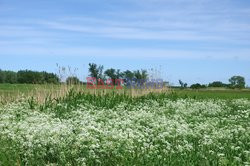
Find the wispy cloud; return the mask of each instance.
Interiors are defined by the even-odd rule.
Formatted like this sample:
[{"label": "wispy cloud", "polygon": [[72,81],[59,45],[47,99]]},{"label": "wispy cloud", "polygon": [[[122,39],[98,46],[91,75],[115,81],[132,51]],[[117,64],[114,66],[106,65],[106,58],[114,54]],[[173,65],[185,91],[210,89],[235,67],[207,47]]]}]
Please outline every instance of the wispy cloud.
[{"label": "wispy cloud", "polygon": [[[30,17],[24,18],[14,17],[0,19],[0,45],[5,46],[11,43],[12,46],[24,51],[21,47],[30,44],[30,48],[27,48],[27,53],[33,46],[46,47],[57,47],[59,44],[64,46],[71,42],[71,52],[83,52],[73,45],[80,40],[84,41],[86,37],[97,40],[113,40],[112,45],[106,46],[108,50],[115,50],[117,49],[116,41],[126,40],[127,44],[123,46],[123,51],[132,55],[133,51],[125,51],[130,50],[135,47],[131,43],[141,43],[139,48],[141,53],[144,51],[145,56],[154,51],[162,56],[170,56],[183,57],[183,56],[192,58],[198,56],[205,57],[212,53],[219,55],[218,45],[230,45],[235,44],[235,48],[227,47],[220,48],[226,54],[219,57],[232,57],[227,52],[232,52],[232,48],[235,52],[241,52],[240,57],[245,57],[250,44],[249,40],[250,34],[250,11],[247,7],[241,6],[238,7],[234,6],[233,1],[223,0],[217,2],[210,0],[202,0],[198,1],[194,0],[178,0],[174,1],[166,0],[130,0],[118,2],[112,0],[104,4],[111,10],[102,11],[102,13],[92,14],[78,11],[79,15],[73,11],[60,15],[56,15],[47,19]],[[166,45],[171,42],[176,42],[175,48],[171,48],[174,52],[163,51],[163,47],[156,49],[148,46],[148,42],[163,43]],[[193,47],[189,47],[189,42],[197,43],[207,43],[205,49],[208,53],[198,53]],[[94,49],[105,51],[105,47],[97,46],[92,43]],[[122,8],[120,4],[130,4],[126,8]],[[74,3],[84,4],[84,2],[73,0]],[[53,8],[49,8],[47,13],[51,14]],[[65,48],[59,48],[61,49],[69,53]],[[90,3],[96,4],[97,0]],[[140,51],[134,51],[136,54]],[[116,51],[112,54],[118,53]]]}]

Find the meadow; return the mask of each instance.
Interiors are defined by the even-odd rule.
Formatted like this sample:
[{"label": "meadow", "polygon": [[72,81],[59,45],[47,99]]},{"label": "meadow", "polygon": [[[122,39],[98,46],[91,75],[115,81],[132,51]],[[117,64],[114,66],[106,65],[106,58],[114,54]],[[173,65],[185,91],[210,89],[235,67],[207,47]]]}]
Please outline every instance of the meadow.
[{"label": "meadow", "polygon": [[[10,95],[15,96],[19,94],[17,98],[3,102],[0,108],[0,165],[151,165],[250,165],[250,92],[245,90],[210,89],[202,90],[191,90],[169,89],[165,91],[144,93],[139,91],[132,94],[130,90],[105,92],[101,90],[93,93],[84,89],[80,91],[73,87],[51,87],[47,85],[29,85],[30,87],[23,85],[0,85],[0,95]],[[32,96],[31,91],[35,95],[43,89],[45,92],[42,102],[37,100],[36,96]],[[64,91],[61,96],[45,95],[51,92],[58,93],[62,88]]]}]

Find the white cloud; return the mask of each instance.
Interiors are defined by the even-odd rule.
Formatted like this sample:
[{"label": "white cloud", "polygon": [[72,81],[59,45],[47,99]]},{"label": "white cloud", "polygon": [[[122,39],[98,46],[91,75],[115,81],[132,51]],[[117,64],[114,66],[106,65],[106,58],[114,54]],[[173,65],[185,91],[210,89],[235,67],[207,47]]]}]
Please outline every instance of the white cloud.
[{"label": "white cloud", "polygon": [[[34,52],[44,53],[55,52],[59,55],[73,54],[84,55],[90,54],[96,56],[105,54],[107,56],[113,55],[116,56],[143,56],[148,57],[157,56],[162,57],[201,58],[220,56],[220,58],[232,58],[236,55],[243,59],[247,57],[249,52],[248,47],[250,44],[249,40],[250,34],[250,23],[247,18],[250,14],[250,10],[243,8],[233,8],[224,0],[217,2],[210,0],[188,0],[173,0],[128,0],[123,2],[129,3],[134,5],[132,9],[126,7],[104,12],[101,14],[96,14],[89,15],[84,13],[76,15],[72,14],[58,15],[53,17],[49,17],[47,20],[30,18],[24,18],[21,20],[4,18],[0,20],[0,46],[4,49],[0,51],[10,54],[18,50],[25,53]],[[103,40],[108,39],[114,40],[114,45],[108,45],[106,49],[101,46],[98,47],[93,45],[93,48],[80,48],[74,47],[73,43],[80,40],[84,40],[86,36],[90,38],[99,39]],[[172,51],[162,48],[156,49],[147,45],[143,47],[143,43],[148,42],[171,42],[175,42],[177,46]],[[201,42],[208,43],[204,49],[209,52],[200,52],[193,46],[189,48],[189,42],[197,43]],[[116,40],[126,40],[128,44],[121,46],[123,49],[117,49],[116,44]],[[133,45],[128,42],[139,42],[142,48],[134,49]],[[65,46],[71,42],[70,48],[57,48],[57,44]],[[217,43],[224,45],[231,43],[223,48],[218,48]],[[12,50],[3,48],[7,46],[11,46],[17,48]],[[230,47],[233,43],[237,45],[234,49]],[[178,44],[185,46],[178,48]]]}]

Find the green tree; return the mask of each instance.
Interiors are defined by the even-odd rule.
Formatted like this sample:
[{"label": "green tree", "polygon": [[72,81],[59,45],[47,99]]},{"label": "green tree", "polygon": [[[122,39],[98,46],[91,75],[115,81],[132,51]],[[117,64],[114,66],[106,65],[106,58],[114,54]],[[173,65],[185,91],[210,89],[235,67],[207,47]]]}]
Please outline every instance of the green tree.
[{"label": "green tree", "polygon": [[230,85],[230,87],[233,88],[245,88],[245,78],[241,76],[233,76],[229,79]]},{"label": "green tree", "polygon": [[136,83],[138,87],[143,87],[141,86],[146,84],[144,83],[148,80],[145,80],[148,78],[148,74],[146,70],[143,70],[139,71],[141,70],[137,70],[135,71],[134,72],[134,78],[138,80],[137,81]]},{"label": "green tree", "polygon": [[28,70],[21,70],[17,72],[17,79],[18,83],[36,84],[40,84],[44,83],[43,76],[41,72],[39,72]]},{"label": "green tree", "polygon": [[215,81],[211,83],[209,83],[208,87],[228,87],[228,85],[223,83],[219,81]]},{"label": "green tree", "polygon": [[121,79],[123,77],[123,73],[119,71],[121,70],[118,69],[118,70],[111,68],[112,69],[108,69],[104,72],[105,76],[107,76],[112,79],[113,85],[115,85],[115,80],[117,79]]},{"label": "green tree", "polygon": [[45,83],[52,84],[58,84],[60,81],[59,77],[55,74],[53,73],[42,72],[43,80]]},{"label": "green tree", "polygon": [[66,81],[67,85],[75,85],[80,83],[80,81],[77,77],[73,76],[71,76],[67,78]]},{"label": "green tree", "polygon": [[148,76],[148,74],[146,70],[143,70],[139,71],[141,70],[138,70],[134,71],[134,77],[137,79],[142,79],[146,80]]},{"label": "green tree", "polygon": [[124,79],[133,79],[134,77],[134,73],[132,71],[128,70],[124,71],[122,74]]},{"label": "green tree", "polygon": [[103,73],[110,78],[111,80],[112,78],[112,82],[114,86],[115,84],[115,79],[117,78],[116,71],[115,69],[111,68],[112,69],[108,69]]},{"label": "green tree", "polygon": [[29,70],[21,70],[17,72],[17,82],[19,83],[36,84],[52,83],[55,84],[59,83],[59,79],[57,75],[52,73],[42,72],[33,71]]},{"label": "green tree", "polygon": [[103,73],[103,67],[104,69],[103,65],[101,65],[97,66],[97,64],[91,63],[89,63],[89,70],[90,76],[96,78],[98,80],[99,79],[103,79],[104,78]]},{"label": "green tree", "polygon": [[17,83],[17,76],[16,72],[10,71],[5,71],[4,82],[7,83],[11,83],[12,84]]},{"label": "green tree", "polygon": [[105,75],[112,79],[115,79],[116,77],[116,70],[112,68],[111,69],[107,69],[104,73]]},{"label": "green tree", "polygon": [[0,83],[4,83],[5,81],[5,75],[4,70],[3,72],[0,68]]},{"label": "green tree", "polygon": [[189,87],[192,89],[199,89],[206,88],[206,85],[202,85],[198,83],[194,84],[193,84]]},{"label": "green tree", "polygon": [[187,88],[187,83],[185,83],[180,80],[179,79],[179,83],[182,89]]},{"label": "green tree", "polygon": [[52,83],[59,83],[59,79],[57,75],[53,73],[42,72],[38,72],[29,70],[21,70],[17,72],[10,71],[6,71],[0,70],[0,83],[20,83],[35,84]]}]

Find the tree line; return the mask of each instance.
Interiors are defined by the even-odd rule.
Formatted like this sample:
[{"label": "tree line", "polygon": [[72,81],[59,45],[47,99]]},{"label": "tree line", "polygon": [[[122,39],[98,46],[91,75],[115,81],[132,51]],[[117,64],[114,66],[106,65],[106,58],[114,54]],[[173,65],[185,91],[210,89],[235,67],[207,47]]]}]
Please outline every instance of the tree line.
[{"label": "tree line", "polygon": [[44,72],[46,71],[40,72],[28,70],[21,70],[17,72],[12,71],[8,71],[0,70],[0,83],[8,83],[13,84],[17,83],[24,84],[24,83],[29,84],[46,84],[44,83],[53,84],[58,84],[60,81],[59,77],[56,74],[52,73]]},{"label": "tree line", "polygon": [[[229,83],[224,83],[220,81],[215,81],[211,83],[210,83],[207,85],[196,83],[197,84],[193,84],[189,87],[192,89],[200,89],[209,87],[213,88],[211,87],[220,88],[237,88],[242,89],[246,87],[246,85],[245,78],[241,76],[232,76],[229,80],[228,79]],[[181,89],[187,88],[187,83],[182,82],[184,81],[179,80],[180,87],[183,88]]]},{"label": "tree line", "polygon": [[[0,83],[8,83],[12,84],[19,83],[24,84],[22,83],[31,84],[57,84],[62,82],[57,75],[53,73],[49,73],[44,71],[41,72],[28,70],[19,70],[18,72],[2,70],[0,68]],[[133,70],[135,71],[128,70],[122,71],[119,69],[110,68],[105,70],[103,65],[98,65],[94,63],[89,63],[88,71],[90,77],[94,77],[96,80],[103,79],[101,80],[112,79],[113,82],[117,79],[124,79],[125,83],[127,79],[131,80],[135,79],[140,80],[144,80],[148,79],[149,74],[148,74],[147,70]],[[219,81],[215,81],[206,85],[197,83],[189,86],[192,89],[198,89],[210,87],[236,88],[245,88],[246,86],[245,78],[241,76],[233,76],[229,79],[229,83],[224,83]],[[69,76],[66,80],[66,84],[77,84],[82,83],[78,77],[74,76]],[[182,90],[183,89],[188,88],[188,84],[180,80],[179,79],[179,83]],[[112,83],[115,85],[115,82]]]},{"label": "tree line", "polygon": [[[104,66],[102,65],[98,65],[94,63],[89,63],[89,67],[88,69],[90,78],[91,77],[97,78],[95,79],[97,80],[101,80],[112,79],[113,83],[114,86],[115,84],[115,80],[120,79],[124,79],[125,82],[127,79],[131,80],[135,79],[140,80],[146,80],[148,77],[148,73],[147,71],[142,69],[140,70],[133,70],[135,71],[127,70],[122,72],[120,69],[109,68],[109,69],[104,70]],[[76,77],[77,76],[67,77],[66,82],[68,84],[76,84],[80,83],[80,80]]]}]

